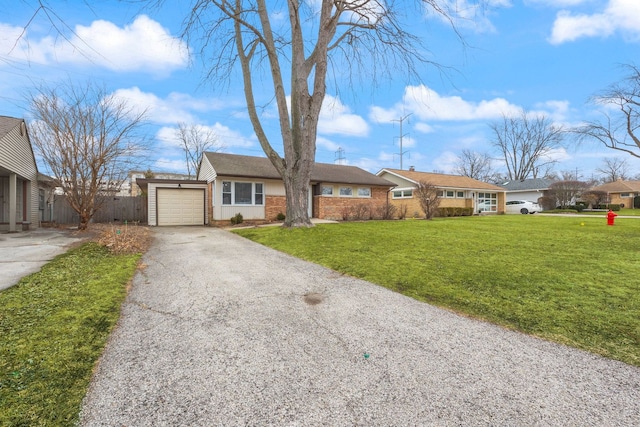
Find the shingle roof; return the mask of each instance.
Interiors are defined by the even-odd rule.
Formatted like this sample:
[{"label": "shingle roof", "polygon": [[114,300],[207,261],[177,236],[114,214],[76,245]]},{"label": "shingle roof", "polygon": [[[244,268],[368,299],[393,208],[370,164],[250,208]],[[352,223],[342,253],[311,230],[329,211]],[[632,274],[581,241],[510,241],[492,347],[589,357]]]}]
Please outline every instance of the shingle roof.
[{"label": "shingle roof", "polygon": [[[221,153],[206,152],[205,156],[213,167],[217,175],[269,179],[282,179],[268,158]],[[352,184],[391,187],[396,185],[357,167],[322,163],[315,163],[311,176],[311,182],[318,182]]]},{"label": "shingle roof", "polygon": [[508,191],[516,191],[539,190],[547,190],[554,181],[550,179],[540,178],[536,178],[534,179],[516,180],[503,183],[498,185],[504,188]]},{"label": "shingle roof", "polygon": [[608,193],[633,192],[637,192],[640,191],[640,181],[634,180],[625,181],[619,180],[614,182],[608,183],[592,188],[593,191],[604,191]]},{"label": "shingle roof", "polygon": [[6,135],[13,129],[20,124],[24,120],[20,119],[6,116],[0,116],[0,139]]},{"label": "shingle roof", "polygon": [[468,189],[504,191],[504,188],[491,184],[482,182],[472,178],[464,176],[434,173],[393,169],[384,168],[380,173],[386,171],[390,173],[398,175],[416,183],[423,181],[428,182],[437,187],[445,188]]}]

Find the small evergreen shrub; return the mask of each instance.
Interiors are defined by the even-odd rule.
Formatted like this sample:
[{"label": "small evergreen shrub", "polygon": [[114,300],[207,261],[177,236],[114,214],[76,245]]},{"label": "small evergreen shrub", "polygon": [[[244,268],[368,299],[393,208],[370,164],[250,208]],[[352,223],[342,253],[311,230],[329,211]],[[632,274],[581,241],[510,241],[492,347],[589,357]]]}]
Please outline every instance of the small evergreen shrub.
[{"label": "small evergreen shrub", "polygon": [[235,216],[230,219],[232,225],[234,225],[241,224],[243,221],[243,217],[241,213],[237,213]]},{"label": "small evergreen shrub", "polygon": [[281,212],[277,214],[276,219],[279,221],[284,221],[286,217],[282,212]]}]

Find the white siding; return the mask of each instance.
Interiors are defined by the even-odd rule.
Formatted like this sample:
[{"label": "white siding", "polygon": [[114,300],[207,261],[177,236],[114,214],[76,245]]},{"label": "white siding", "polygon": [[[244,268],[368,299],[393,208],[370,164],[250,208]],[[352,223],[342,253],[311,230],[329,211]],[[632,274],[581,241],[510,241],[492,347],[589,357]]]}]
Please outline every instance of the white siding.
[{"label": "white siding", "polygon": [[203,180],[209,182],[213,182],[216,178],[216,173],[213,167],[210,163],[206,155],[203,155],[200,165],[198,173],[198,180]]},{"label": "white siding", "polygon": [[[28,195],[27,206],[28,212],[27,219],[36,228],[39,224],[38,199],[37,176],[37,169],[32,149],[28,138],[26,129],[23,122],[14,128],[0,140],[0,167],[8,170],[17,174],[18,180],[27,181],[22,183],[27,186]],[[4,202],[8,207],[9,199],[8,192],[5,192]],[[23,218],[22,213],[16,217],[17,222],[21,222]],[[18,206],[19,212],[22,212],[22,205]],[[22,195],[20,188],[20,192],[17,196],[21,199]]]},{"label": "white siding", "polygon": [[224,176],[218,176],[213,184],[214,200],[213,202],[214,220],[227,220],[238,213],[242,214],[244,219],[261,220],[266,219],[265,205],[256,206],[236,205],[222,205],[222,181],[260,183],[264,184],[265,203],[268,196],[285,196],[284,184],[278,180],[265,180],[257,178],[234,177]]}]

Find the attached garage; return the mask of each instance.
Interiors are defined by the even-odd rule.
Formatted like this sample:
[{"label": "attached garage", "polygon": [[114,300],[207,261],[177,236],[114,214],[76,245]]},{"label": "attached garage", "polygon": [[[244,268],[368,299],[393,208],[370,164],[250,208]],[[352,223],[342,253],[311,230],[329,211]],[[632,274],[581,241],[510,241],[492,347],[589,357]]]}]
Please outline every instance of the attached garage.
[{"label": "attached garage", "polygon": [[204,225],[205,221],[205,189],[171,188],[157,188],[157,225],[161,226],[178,225]]},{"label": "attached garage", "polygon": [[148,198],[148,224],[152,226],[165,226],[204,225],[208,223],[207,212],[207,181],[186,180],[144,179],[138,179],[136,182]]}]

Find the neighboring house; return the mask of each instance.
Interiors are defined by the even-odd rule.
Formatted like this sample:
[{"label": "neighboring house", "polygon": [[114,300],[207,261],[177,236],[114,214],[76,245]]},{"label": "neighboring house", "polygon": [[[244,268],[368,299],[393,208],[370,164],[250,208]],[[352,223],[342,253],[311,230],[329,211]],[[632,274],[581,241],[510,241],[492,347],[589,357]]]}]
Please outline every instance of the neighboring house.
[{"label": "neighboring house", "polygon": [[[227,220],[240,212],[245,220],[275,220],[280,213],[286,214],[286,198],[283,180],[268,158],[219,153],[206,152],[201,160],[197,178],[207,182],[211,201],[208,214],[213,221]],[[388,190],[395,184],[357,167],[333,164],[315,163],[311,176],[309,196],[309,216],[316,218],[341,220],[364,207],[374,217],[386,206]]]},{"label": "neighboring house", "polygon": [[533,179],[530,179],[510,181],[498,184],[506,190],[506,202],[523,200],[537,203],[539,198],[549,195],[550,187],[554,180],[543,178],[537,178]]},{"label": "neighboring house", "polygon": [[407,208],[407,215],[417,217],[424,216],[419,201],[415,194],[415,189],[421,181],[427,182],[436,187],[441,198],[440,208],[471,208],[473,213],[505,213],[505,189],[495,185],[482,182],[465,176],[420,172],[410,168],[409,170],[383,169],[376,175],[394,183],[396,187],[392,189],[390,202],[399,208],[404,204]]},{"label": "neighboring house", "polygon": [[39,223],[39,206],[38,173],[34,154],[29,138],[25,121],[21,119],[4,116],[0,116],[0,230],[14,232],[31,227],[37,227]]},{"label": "neighboring house", "polygon": [[602,191],[608,194],[608,198],[605,203],[618,204],[622,207],[633,208],[634,202],[634,197],[639,196],[640,194],[640,181],[636,180],[625,181],[620,179],[619,180],[591,188],[592,191]]},{"label": "neighboring house", "polygon": [[133,196],[138,196],[142,193],[140,187],[136,184],[136,180],[141,179],[155,179],[178,180],[188,180],[191,178],[186,174],[182,174],[166,172],[140,171],[129,171],[128,182],[123,183],[120,193],[117,195],[126,196],[124,195]]},{"label": "neighboring house", "polygon": [[40,223],[47,222],[49,223],[54,221],[54,203],[57,189],[53,178],[38,172],[38,205],[39,219]]}]

